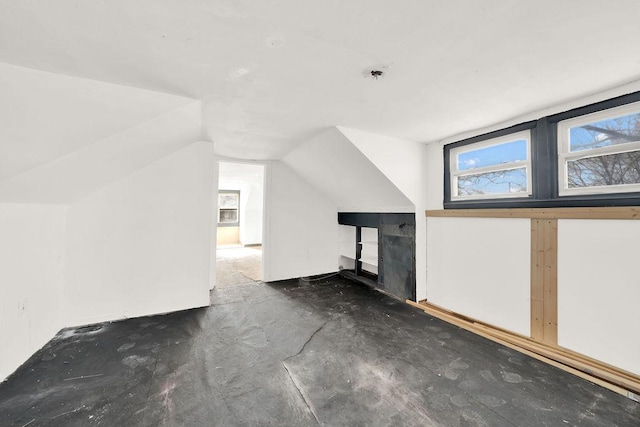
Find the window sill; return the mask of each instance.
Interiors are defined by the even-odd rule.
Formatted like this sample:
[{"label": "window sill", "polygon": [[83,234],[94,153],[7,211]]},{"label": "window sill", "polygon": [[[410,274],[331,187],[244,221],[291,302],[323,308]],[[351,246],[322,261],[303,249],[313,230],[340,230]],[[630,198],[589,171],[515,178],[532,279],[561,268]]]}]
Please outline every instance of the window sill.
[{"label": "window sill", "polygon": [[472,200],[445,202],[444,209],[501,209],[524,208],[542,208],[565,207],[590,207],[623,206],[640,206],[640,193],[622,193],[620,194],[567,196],[551,199],[535,199],[531,198],[480,200]]}]

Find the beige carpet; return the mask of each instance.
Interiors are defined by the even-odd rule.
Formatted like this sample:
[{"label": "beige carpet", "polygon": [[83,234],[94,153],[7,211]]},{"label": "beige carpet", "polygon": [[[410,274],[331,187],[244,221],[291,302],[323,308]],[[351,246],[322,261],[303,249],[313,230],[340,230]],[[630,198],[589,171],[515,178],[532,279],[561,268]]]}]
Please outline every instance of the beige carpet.
[{"label": "beige carpet", "polygon": [[221,247],[217,249],[216,258],[216,286],[220,287],[254,282],[262,280],[262,247]]}]

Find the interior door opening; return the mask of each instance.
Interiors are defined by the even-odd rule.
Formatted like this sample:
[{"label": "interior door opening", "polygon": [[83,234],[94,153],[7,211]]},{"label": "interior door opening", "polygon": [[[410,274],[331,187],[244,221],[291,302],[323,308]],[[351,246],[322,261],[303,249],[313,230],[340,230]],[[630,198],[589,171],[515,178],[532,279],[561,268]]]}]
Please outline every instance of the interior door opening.
[{"label": "interior door opening", "polygon": [[253,283],[261,281],[263,277],[263,258],[262,254],[263,234],[264,199],[264,165],[256,164],[224,162],[220,161],[219,166],[219,172],[217,202],[217,208],[216,287]]}]

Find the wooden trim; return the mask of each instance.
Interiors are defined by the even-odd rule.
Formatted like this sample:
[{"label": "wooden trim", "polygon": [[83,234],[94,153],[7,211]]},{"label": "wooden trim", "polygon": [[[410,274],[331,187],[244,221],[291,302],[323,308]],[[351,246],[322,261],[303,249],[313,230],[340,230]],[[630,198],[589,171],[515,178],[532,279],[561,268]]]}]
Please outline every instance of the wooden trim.
[{"label": "wooden trim", "polygon": [[531,338],[536,341],[555,346],[557,345],[557,320],[558,316],[557,291],[557,249],[558,245],[557,232],[557,219],[531,219],[531,315]]},{"label": "wooden trim", "polygon": [[522,208],[500,209],[460,209],[426,210],[425,217],[463,217],[486,218],[527,218],[550,219],[609,219],[632,220],[640,220],[640,207],[580,207],[576,208]]},{"label": "wooden trim", "polygon": [[407,300],[407,303],[422,310],[426,313],[513,349],[536,359],[544,362],[623,395],[629,397],[629,392],[640,393],[640,377],[634,374],[561,347],[545,345],[525,337],[464,316],[459,315],[437,306],[423,301],[419,303]]},{"label": "wooden trim", "polygon": [[544,277],[543,273],[544,267],[544,250],[543,235],[542,231],[543,227],[541,224],[544,220],[536,219],[531,219],[531,308],[530,333],[532,338],[538,341],[543,341],[544,337]]},{"label": "wooden trim", "polygon": [[544,261],[543,268],[543,312],[544,332],[542,341],[546,344],[557,346],[557,320],[558,316],[557,291],[557,250],[558,246],[557,229],[557,219],[547,219],[542,221],[543,225],[543,231],[544,253],[543,257]]}]

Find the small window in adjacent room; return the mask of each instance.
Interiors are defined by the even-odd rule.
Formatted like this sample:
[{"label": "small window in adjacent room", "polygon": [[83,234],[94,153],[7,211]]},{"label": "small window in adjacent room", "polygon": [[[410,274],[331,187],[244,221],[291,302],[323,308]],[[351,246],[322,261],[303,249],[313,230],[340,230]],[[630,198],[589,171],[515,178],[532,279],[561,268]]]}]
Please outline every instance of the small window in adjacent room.
[{"label": "small window in adjacent room", "polygon": [[531,175],[531,143],[530,130],[524,131],[452,148],[450,152],[451,201],[462,200],[485,199],[517,197],[527,197],[532,194]]},{"label": "small window in adjacent room", "polygon": [[640,191],[640,103],[634,103],[565,120],[558,123],[558,184],[560,196],[575,195],[620,193]]},{"label": "small window in adjacent room", "polygon": [[218,226],[239,226],[239,207],[240,191],[222,190],[218,192]]}]

